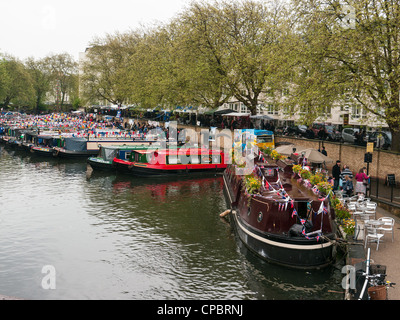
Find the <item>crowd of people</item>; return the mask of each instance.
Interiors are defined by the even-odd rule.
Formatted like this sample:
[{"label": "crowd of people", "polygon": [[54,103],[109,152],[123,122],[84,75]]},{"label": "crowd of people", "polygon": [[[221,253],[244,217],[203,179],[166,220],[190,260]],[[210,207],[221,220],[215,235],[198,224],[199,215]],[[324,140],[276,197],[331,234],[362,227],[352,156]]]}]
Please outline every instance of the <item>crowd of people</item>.
[{"label": "crowd of people", "polygon": [[[355,194],[360,195],[366,195],[368,185],[369,185],[370,178],[367,174],[367,170],[366,167],[362,167],[354,177],[353,173],[347,165],[343,165],[343,168],[341,168],[341,162],[342,161],[338,160],[332,169],[332,179],[331,179],[334,190],[343,190],[344,194],[351,196]],[[353,183],[354,179],[356,183]]]}]

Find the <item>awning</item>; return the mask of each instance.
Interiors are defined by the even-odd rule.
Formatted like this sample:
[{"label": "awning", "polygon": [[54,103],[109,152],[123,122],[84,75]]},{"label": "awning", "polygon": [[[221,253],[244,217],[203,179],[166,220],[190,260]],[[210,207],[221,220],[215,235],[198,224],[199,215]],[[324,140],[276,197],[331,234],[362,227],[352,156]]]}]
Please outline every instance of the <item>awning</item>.
[{"label": "awning", "polygon": [[232,113],[236,112],[235,111],[231,109],[224,109],[220,110],[213,112],[215,116],[216,115],[224,115]]},{"label": "awning", "polygon": [[250,118],[253,119],[259,119],[270,120],[274,120],[273,118],[267,115],[251,115]]},{"label": "awning", "polygon": [[240,117],[248,117],[252,114],[250,113],[240,113],[235,112],[231,113],[225,115],[227,116]]}]

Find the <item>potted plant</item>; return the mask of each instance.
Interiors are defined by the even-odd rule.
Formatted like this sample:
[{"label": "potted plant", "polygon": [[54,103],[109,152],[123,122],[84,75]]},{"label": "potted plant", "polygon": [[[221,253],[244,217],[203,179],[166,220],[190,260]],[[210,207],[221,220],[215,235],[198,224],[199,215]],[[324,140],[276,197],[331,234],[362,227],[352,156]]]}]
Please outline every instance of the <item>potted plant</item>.
[{"label": "potted plant", "polygon": [[329,193],[332,189],[332,185],[330,183],[323,181],[319,183],[318,182],[317,187],[320,192],[321,193],[325,195],[328,195]]},{"label": "potted plant", "polygon": [[245,177],[245,183],[246,189],[249,195],[255,194],[259,192],[261,188],[262,183],[261,183],[260,179],[257,178],[253,175],[249,175]]}]

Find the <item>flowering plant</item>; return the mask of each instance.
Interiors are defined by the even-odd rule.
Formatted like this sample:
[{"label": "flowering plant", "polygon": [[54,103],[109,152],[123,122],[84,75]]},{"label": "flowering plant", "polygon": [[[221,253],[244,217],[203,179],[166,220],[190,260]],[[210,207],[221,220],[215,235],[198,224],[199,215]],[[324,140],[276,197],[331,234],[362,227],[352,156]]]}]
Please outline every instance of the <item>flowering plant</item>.
[{"label": "flowering plant", "polygon": [[318,185],[320,183],[324,181],[326,181],[326,180],[322,173],[315,173],[315,174],[311,176],[309,180],[310,180],[310,183],[314,185]]},{"label": "flowering plant", "polygon": [[261,151],[270,156],[273,150],[273,148],[269,147],[265,148],[260,148]]},{"label": "flowering plant", "polygon": [[286,158],[285,156],[280,154],[274,149],[270,147],[266,147],[268,148],[260,148],[261,151],[270,157],[274,160],[282,160]]},{"label": "flowering plant", "polygon": [[317,184],[317,186],[318,190],[322,193],[326,195],[330,194],[329,193],[332,189],[332,185],[327,182],[323,181]]},{"label": "flowering plant", "polygon": [[250,194],[254,194],[260,189],[262,184],[260,180],[254,176],[253,175],[249,175],[245,177],[245,185],[248,193]]},{"label": "flowering plant", "polygon": [[302,170],[302,166],[300,165],[293,165],[292,170],[294,173],[298,173]]},{"label": "flowering plant", "polygon": [[355,231],[355,221],[352,219],[348,218],[343,221],[343,229],[345,233],[349,235],[353,235]]},{"label": "flowering plant", "polygon": [[304,179],[308,179],[307,180],[311,178],[312,175],[310,171],[306,169],[302,169],[300,172],[300,176]]}]

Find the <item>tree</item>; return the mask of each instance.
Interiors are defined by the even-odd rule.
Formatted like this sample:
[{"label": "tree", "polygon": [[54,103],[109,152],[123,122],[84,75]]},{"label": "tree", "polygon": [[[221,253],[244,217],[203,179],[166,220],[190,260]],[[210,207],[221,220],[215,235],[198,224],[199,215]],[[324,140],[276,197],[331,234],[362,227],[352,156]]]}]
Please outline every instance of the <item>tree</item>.
[{"label": "tree", "polygon": [[6,55],[2,61],[0,62],[1,66],[1,78],[2,86],[0,97],[1,97],[1,101],[4,107],[7,108],[11,102],[18,104],[23,104],[27,103],[32,92],[31,81],[29,75],[24,66],[22,62],[11,56]]},{"label": "tree", "polygon": [[400,5],[398,1],[390,0],[364,0],[344,2],[344,1],[295,0],[294,3],[303,28],[307,35],[308,39],[313,39],[313,45],[324,60],[335,67],[333,71],[334,81],[340,82],[346,89],[346,94],[356,103],[375,116],[384,119],[388,125],[393,137],[392,149],[400,152],[400,101],[399,97],[400,89]]},{"label": "tree", "polygon": [[131,57],[131,62],[129,70],[132,99],[135,103],[143,108],[154,108],[158,106],[173,106],[186,103],[185,93],[186,83],[178,77],[179,67],[177,63],[177,57],[175,49],[176,45],[177,31],[174,24],[170,23],[169,25],[160,25],[137,32],[139,40]]},{"label": "tree", "polygon": [[132,44],[135,40],[130,33],[117,33],[114,35],[109,34],[102,38],[93,39],[87,52],[86,59],[83,66],[83,74],[81,78],[82,83],[83,95],[86,101],[107,101],[120,106],[129,100],[131,93],[131,89],[128,81],[129,77],[129,68]]},{"label": "tree", "polygon": [[279,38],[282,14],[281,6],[269,7],[265,4],[257,1],[245,0],[240,2],[226,1],[215,2],[211,4],[206,2],[195,2],[191,4],[186,20],[190,23],[194,34],[193,40],[201,52],[213,60],[215,68],[223,78],[230,92],[241,102],[248,107],[252,114],[256,114],[260,96],[267,84],[273,83],[274,74],[278,67],[276,60],[278,56]]},{"label": "tree", "polygon": [[34,92],[36,113],[39,113],[39,110],[47,93],[49,92],[50,88],[50,84],[52,77],[51,69],[49,67],[45,58],[41,59],[36,59],[31,57],[26,60],[25,65],[30,76],[32,81],[32,85]]},{"label": "tree", "polygon": [[66,97],[71,94],[74,89],[76,88],[75,84],[78,66],[77,62],[74,60],[73,56],[67,53],[60,54],[54,54],[46,57],[45,60],[51,71],[52,80],[53,94],[55,95],[57,107],[63,107]]},{"label": "tree", "polygon": [[213,36],[215,30],[211,30],[210,25],[214,18],[217,12],[206,9],[201,3],[193,3],[191,8],[183,13],[178,17],[180,30],[176,53],[178,60],[178,73],[186,84],[186,95],[191,102],[215,109],[222,105],[230,99],[232,94],[227,82],[226,74],[221,67],[221,55],[215,50],[218,44],[213,42],[219,39]]}]

